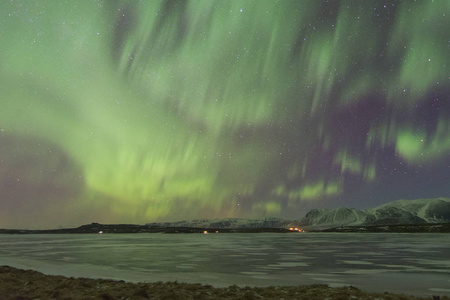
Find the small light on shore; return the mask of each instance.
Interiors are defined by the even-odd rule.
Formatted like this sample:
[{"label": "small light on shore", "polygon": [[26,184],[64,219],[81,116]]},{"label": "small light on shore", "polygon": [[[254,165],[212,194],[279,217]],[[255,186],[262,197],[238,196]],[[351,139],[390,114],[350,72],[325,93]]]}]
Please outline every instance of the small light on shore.
[{"label": "small light on shore", "polygon": [[202,233],[207,234],[208,234],[208,231],[205,231]]},{"label": "small light on shore", "polygon": [[103,231],[100,231],[97,233],[102,234],[103,234]]},{"label": "small light on shore", "polygon": [[291,231],[304,232],[304,230],[300,228],[292,228],[292,227],[288,229]]}]

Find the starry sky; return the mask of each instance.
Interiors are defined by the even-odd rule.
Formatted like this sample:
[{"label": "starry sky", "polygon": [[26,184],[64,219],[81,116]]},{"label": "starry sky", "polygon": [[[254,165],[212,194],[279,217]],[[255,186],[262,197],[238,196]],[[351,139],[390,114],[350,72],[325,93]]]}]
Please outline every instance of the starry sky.
[{"label": "starry sky", "polygon": [[313,208],[353,207],[363,209],[399,199],[450,197],[450,0],[395,1],[367,0],[331,1],[307,0],[237,0],[95,1],[87,0],[53,1],[12,0],[0,2],[0,228],[52,228],[76,226],[90,222],[143,224],[148,222],[231,217],[256,218],[271,217],[300,218]]}]

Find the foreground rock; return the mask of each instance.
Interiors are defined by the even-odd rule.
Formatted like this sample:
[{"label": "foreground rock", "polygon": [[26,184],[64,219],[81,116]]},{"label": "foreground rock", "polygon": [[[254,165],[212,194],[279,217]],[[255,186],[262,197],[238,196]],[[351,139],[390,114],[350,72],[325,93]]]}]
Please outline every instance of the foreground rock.
[{"label": "foreground rock", "polygon": [[[215,288],[211,286],[198,284],[188,284],[173,282],[139,283],[135,284],[121,281],[79,278],[69,278],[61,276],[52,276],[29,270],[21,270],[5,266],[0,266],[0,300],[57,299],[101,299],[105,300],[122,299],[165,299],[169,300],[210,299],[306,299],[388,299],[392,300],[401,299],[432,299],[386,293],[380,294],[363,292],[353,287],[331,288],[325,285],[319,285],[288,287],[267,287],[263,288],[253,287],[242,287],[232,286],[225,288]],[[450,298],[441,297],[442,300]]]}]

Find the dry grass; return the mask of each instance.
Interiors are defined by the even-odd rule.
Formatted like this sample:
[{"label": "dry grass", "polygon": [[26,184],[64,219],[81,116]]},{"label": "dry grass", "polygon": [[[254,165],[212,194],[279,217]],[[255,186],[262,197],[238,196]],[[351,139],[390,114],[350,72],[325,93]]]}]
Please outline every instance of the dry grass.
[{"label": "dry grass", "polygon": [[[376,300],[387,299],[392,300],[433,299],[385,293],[381,294],[367,293],[353,287],[331,288],[325,285],[295,286],[275,286],[262,288],[256,287],[239,287],[234,285],[226,288],[215,288],[208,285],[179,283],[175,282],[137,283],[137,284],[121,281],[79,278],[69,278],[61,276],[52,276],[29,270],[21,270],[5,266],[1,266],[0,271],[0,300],[56,299],[60,300],[79,299],[101,299],[105,300],[126,299],[132,300],[137,299],[195,300],[218,299],[244,299],[248,300],[271,299],[306,299],[310,300],[339,299],[371,299]],[[441,300],[450,300],[448,297],[440,297]]]}]

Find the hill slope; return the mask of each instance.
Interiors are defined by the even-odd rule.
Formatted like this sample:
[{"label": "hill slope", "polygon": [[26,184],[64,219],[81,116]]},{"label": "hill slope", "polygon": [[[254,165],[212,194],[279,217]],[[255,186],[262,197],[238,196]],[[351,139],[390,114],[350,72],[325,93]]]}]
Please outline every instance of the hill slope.
[{"label": "hill slope", "polygon": [[443,223],[450,222],[450,198],[436,198],[434,199],[400,200],[390,202],[375,208],[361,210],[350,208],[324,209],[314,209],[308,212],[303,218],[295,220],[289,220],[278,218],[252,219],[247,219],[233,218],[208,220],[208,219],[185,221],[158,223],[149,223],[145,226],[156,227],[164,227],[168,228],[173,227],[201,228],[222,229],[276,228],[283,228],[303,226],[331,227],[342,226],[358,226],[381,225],[410,224],[439,223]]},{"label": "hill slope", "polygon": [[406,224],[435,223],[441,223],[450,222],[450,198],[436,198],[434,199],[400,200],[387,203],[378,207],[364,210],[351,209],[345,208],[339,208],[332,210],[319,210],[315,209],[308,212],[304,218],[300,220],[299,225],[304,226],[355,226]]}]

